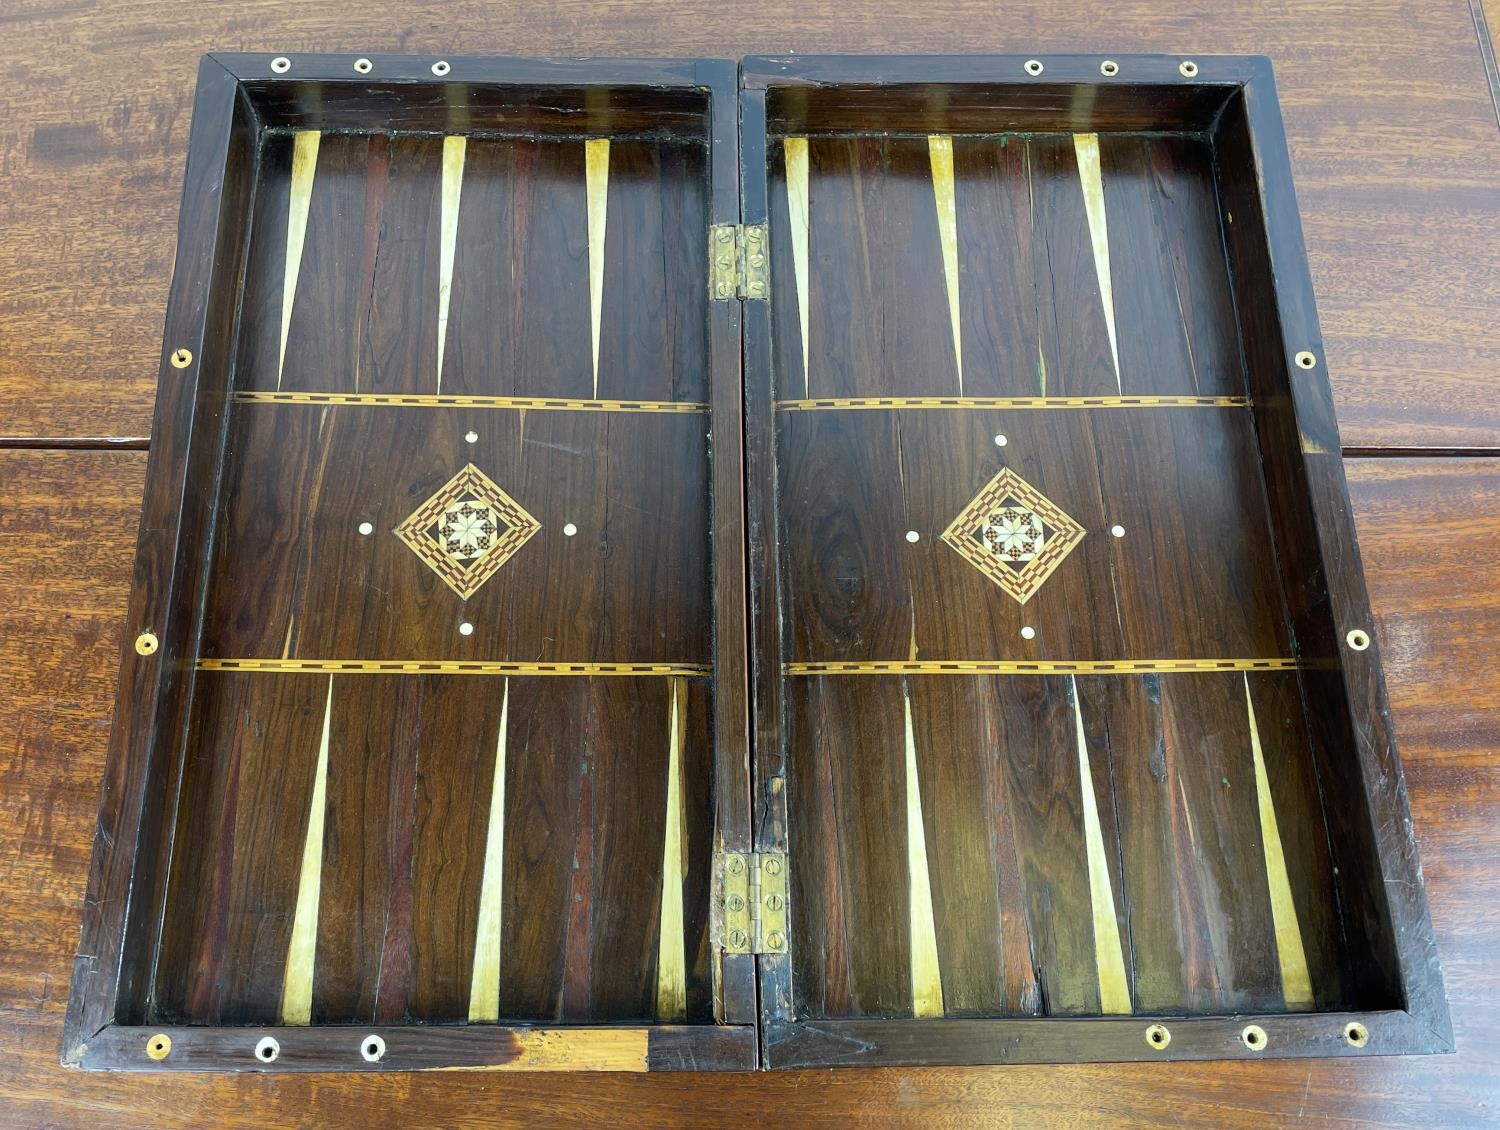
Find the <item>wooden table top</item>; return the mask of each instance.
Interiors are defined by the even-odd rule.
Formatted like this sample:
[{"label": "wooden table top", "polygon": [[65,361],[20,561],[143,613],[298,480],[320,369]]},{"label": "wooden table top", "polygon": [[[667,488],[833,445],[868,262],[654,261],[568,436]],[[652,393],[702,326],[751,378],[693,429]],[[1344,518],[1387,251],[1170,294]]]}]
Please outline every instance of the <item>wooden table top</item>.
[{"label": "wooden table top", "polygon": [[[734,12],[703,1],[657,6],[620,0],[562,0],[543,6],[477,1],[303,5],[255,0],[209,9],[156,0],[101,5],[25,0],[3,16],[8,56],[0,90],[0,670],[0,1122],[8,1126],[329,1124],[357,1117],[361,1125],[625,1120],[665,1125],[742,1123],[751,1111],[799,1122],[1283,1125],[1324,1122],[1466,1127],[1500,1120],[1500,456],[1500,136],[1500,73],[1480,0],[1391,0],[1378,4],[1120,0],[1085,27],[1076,4],[984,5],[965,0],[812,4],[772,0]],[[735,55],[774,52],[1174,51],[1268,53],[1275,62],[1340,416],[1359,530],[1457,1037],[1457,1055],[1425,1058],[1215,1064],[814,1071],[770,1075],[114,1076],[62,1070],[58,1043],[92,837],[139,506],[197,55],[206,50],[313,50],[450,53]]]}]

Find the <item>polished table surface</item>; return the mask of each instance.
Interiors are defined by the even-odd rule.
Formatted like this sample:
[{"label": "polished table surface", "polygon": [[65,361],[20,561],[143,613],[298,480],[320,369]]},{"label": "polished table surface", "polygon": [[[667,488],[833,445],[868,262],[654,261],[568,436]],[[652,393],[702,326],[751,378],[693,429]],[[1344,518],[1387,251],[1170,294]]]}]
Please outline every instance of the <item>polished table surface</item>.
[{"label": "polished table surface", "polygon": [[[487,1125],[575,1120],[707,1125],[773,1118],[836,1123],[1280,1126],[1302,1124],[1473,1126],[1500,1122],[1500,400],[1500,86],[1494,34],[1477,0],[1322,2],[1121,0],[1093,11],[1055,0],[1019,5],[960,1],[724,4],[562,0],[547,4],[464,2],[203,5],[17,0],[0,13],[6,61],[0,72],[0,784],[0,1125],[18,1126],[385,1124]],[[96,811],[142,483],[197,55],[211,49],[433,53],[739,55],[748,53],[1141,51],[1267,53],[1275,62],[1345,445],[1354,503],[1458,1043],[1457,1055],[1424,1058],[1215,1064],[813,1071],[768,1075],[115,1076],[64,1071],[56,1059]]]}]

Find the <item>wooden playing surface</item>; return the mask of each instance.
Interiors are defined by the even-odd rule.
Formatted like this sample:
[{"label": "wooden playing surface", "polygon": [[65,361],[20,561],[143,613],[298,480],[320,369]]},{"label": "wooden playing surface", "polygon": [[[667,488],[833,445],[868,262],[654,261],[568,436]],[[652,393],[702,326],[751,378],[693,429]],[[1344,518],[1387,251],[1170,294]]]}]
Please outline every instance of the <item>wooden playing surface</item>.
[{"label": "wooden playing surface", "polygon": [[[792,987],[798,1018],[1220,1013],[1383,1006],[1353,991],[1293,649],[1222,237],[1211,146],[1193,135],[1030,133],[1026,135],[792,137],[774,145],[769,185],[778,475],[788,721],[786,784],[792,879]],[[1333,701],[1309,683],[1309,702]]]},{"label": "wooden playing surface", "polygon": [[[15,450],[0,452],[0,607],[4,718],[0,994],[4,1014],[0,1096],[10,1124],[291,1123],[361,1115],[371,1125],[423,1116],[446,1124],[569,1116],[731,1121],[752,1104],[844,1122],[883,1114],[929,1125],[1036,1118],[1261,1125],[1297,1119],[1472,1126],[1496,1118],[1497,968],[1495,727],[1500,457],[1410,458],[1401,449],[1496,447],[1495,381],[1500,139],[1475,10],[1460,2],[1371,8],[1123,5],[1111,9],[1111,24],[1080,35],[1075,11],[1059,4],[1001,19],[957,5],[818,12],[762,5],[753,19],[715,25],[704,11],[576,5],[535,12],[469,5],[314,14],[266,4],[206,15],[155,4],[97,10],[27,4],[11,22],[17,66],[0,84],[7,116],[0,361],[0,431]],[[145,459],[143,451],[45,450],[63,444],[139,446],[147,433],[196,55],[207,48],[732,54],[754,51],[1198,50],[1268,52],[1275,59],[1346,447],[1381,450],[1348,466],[1459,1048],[1457,1056],[1363,1062],[800,1073],[783,1077],[497,1077],[135,1080],[65,1072],[55,1064],[64,993],[82,899]]]}]

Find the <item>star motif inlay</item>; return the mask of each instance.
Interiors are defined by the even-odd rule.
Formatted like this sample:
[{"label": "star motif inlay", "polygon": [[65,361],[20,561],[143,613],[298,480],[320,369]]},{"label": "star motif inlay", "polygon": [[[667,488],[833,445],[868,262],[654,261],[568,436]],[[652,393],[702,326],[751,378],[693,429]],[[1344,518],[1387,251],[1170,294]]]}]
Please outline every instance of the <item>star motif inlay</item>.
[{"label": "star motif inlay", "polygon": [[462,599],[467,600],[540,529],[540,523],[506,492],[471,463],[426,500],[394,530],[395,534]]},{"label": "star motif inlay", "polygon": [[1021,604],[1025,603],[1084,536],[1084,529],[1043,494],[1007,467],[997,474],[954,519],[941,538]]}]

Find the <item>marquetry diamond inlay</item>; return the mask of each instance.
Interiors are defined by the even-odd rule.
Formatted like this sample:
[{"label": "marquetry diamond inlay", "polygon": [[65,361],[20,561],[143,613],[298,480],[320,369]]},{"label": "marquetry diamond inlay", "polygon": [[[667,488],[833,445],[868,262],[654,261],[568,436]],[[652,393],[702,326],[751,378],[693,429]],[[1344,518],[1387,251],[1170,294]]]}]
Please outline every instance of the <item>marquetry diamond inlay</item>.
[{"label": "marquetry diamond inlay", "polygon": [[467,600],[540,529],[540,523],[506,492],[475,466],[469,464],[422,504],[395,529],[396,535],[461,598]]},{"label": "marquetry diamond inlay", "polygon": [[1084,537],[1083,528],[1041,492],[1007,467],[994,477],[958,515],[943,534],[943,540],[1019,602],[1024,604]]}]

